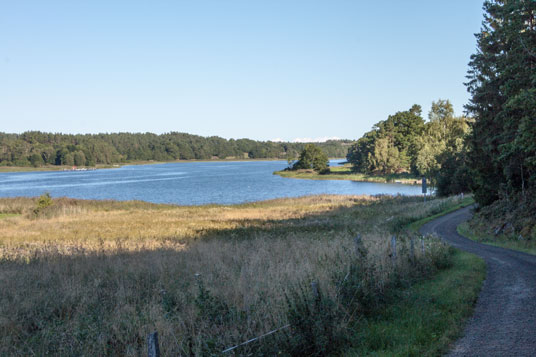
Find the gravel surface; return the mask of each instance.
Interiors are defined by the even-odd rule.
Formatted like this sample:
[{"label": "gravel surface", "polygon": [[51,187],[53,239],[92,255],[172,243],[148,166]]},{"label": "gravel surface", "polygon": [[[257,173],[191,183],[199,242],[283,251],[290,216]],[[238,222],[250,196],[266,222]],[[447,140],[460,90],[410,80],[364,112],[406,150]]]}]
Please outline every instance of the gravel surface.
[{"label": "gravel surface", "polygon": [[473,317],[469,319],[465,328],[463,337],[456,342],[448,355],[453,356],[536,356],[536,256],[507,249],[481,244],[460,236],[456,230],[457,225],[471,217],[471,207],[467,207],[432,221],[422,227],[421,234],[436,234],[453,246],[482,257],[487,265],[487,275],[475,308]]}]

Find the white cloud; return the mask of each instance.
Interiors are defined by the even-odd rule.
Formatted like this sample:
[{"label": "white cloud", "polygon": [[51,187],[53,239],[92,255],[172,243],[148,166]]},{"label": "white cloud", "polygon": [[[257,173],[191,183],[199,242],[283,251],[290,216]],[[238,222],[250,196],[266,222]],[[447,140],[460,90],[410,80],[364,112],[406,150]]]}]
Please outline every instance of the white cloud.
[{"label": "white cloud", "polygon": [[[341,140],[341,138],[337,137],[333,136],[335,137],[323,137],[311,138],[307,137],[299,138],[295,138],[295,139],[290,141],[290,142],[299,143],[308,143],[317,142],[315,143],[325,142],[329,140]],[[272,139],[269,141],[276,142],[289,142],[286,140],[281,139],[283,138],[274,138],[276,139]]]},{"label": "white cloud", "polygon": [[329,140],[342,140],[338,137],[319,137],[315,138],[296,138],[292,141],[298,143],[319,142],[325,142]]}]

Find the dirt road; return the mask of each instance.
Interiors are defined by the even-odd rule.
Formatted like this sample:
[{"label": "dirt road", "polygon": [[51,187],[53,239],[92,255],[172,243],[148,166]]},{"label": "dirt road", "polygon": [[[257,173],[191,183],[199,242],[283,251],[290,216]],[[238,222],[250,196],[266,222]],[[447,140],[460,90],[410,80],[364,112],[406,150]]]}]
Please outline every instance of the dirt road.
[{"label": "dirt road", "polygon": [[536,256],[497,247],[481,244],[462,237],[456,231],[457,225],[471,217],[470,206],[429,222],[420,229],[422,234],[436,233],[443,239],[455,247],[477,255],[483,258],[487,264],[487,276],[482,288],[475,310],[474,315],[468,322],[465,328],[463,337],[454,344],[448,356],[536,356]]}]

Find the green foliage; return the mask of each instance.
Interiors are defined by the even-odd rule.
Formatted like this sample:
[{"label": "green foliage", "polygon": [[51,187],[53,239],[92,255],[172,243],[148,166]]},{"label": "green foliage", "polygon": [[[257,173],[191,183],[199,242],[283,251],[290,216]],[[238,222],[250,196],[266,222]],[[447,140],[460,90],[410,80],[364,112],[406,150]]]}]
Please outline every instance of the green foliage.
[{"label": "green foliage", "polygon": [[34,153],[30,155],[29,160],[32,166],[34,167],[38,167],[44,164],[42,157],[38,154],[36,153]]},{"label": "green foliage", "polygon": [[291,178],[321,180],[347,180],[369,182],[382,182],[380,183],[394,182],[408,184],[418,184],[421,179],[406,173],[387,175],[369,175],[353,171],[351,165],[346,164],[343,166],[334,166],[323,172],[318,173],[309,170],[303,171],[294,171],[287,169],[279,171],[275,171],[274,174],[284,177]]},{"label": "green foliage", "polygon": [[417,141],[424,129],[424,121],[421,115],[421,107],[417,105],[413,105],[409,110],[390,115],[387,120],[381,121],[374,126],[373,130],[367,133],[355,144],[349,149],[347,156],[347,160],[353,164],[355,170],[366,173],[370,173],[389,174],[414,171],[414,157],[417,150]]},{"label": "green foliage", "polygon": [[37,216],[41,215],[45,210],[53,204],[52,198],[48,192],[46,192],[40,196],[37,201],[36,206],[33,211],[33,213]]},{"label": "green foliage", "polygon": [[391,138],[387,137],[385,138],[381,138],[376,140],[374,150],[370,158],[370,162],[380,173],[385,174],[391,174],[395,173],[401,169],[401,156],[399,151]]},{"label": "green foliage", "polygon": [[472,314],[479,291],[486,274],[486,267],[483,260],[474,255],[460,251],[456,251],[453,256],[453,268],[441,272],[432,279],[421,282],[407,289],[397,296],[393,303],[380,310],[367,321],[366,328],[362,329],[353,340],[359,341],[356,346],[344,355],[348,356],[440,356],[445,354],[449,346],[448,340],[455,340],[463,330],[463,321]]},{"label": "green foliage", "polygon": [[499,199],[512,199],[521,193],[521,199],[527,199],[526,192],[536,186],[536,25],[535,17],[536,1],[519,1],[489,0],[484,3],[485,15],[481,31],[476,35],[478,50],[471,58],[467,87],[472,97],[466,108],[475,118],[470,143],[469,160],[474,183],[475,198],[480,205],[489,205]]},{"label": "green foliage", "polygon": [[[506,248],[528,250],[536,254],[536,200],[530,199],[523,199],[523,192],[518,192],[516,196],[511,196],[508,200],[504,199],[495,201],[489,205],[479,207],[470,222],[469,230],[476,234],[478,240],[507,247]],[[529,191],[525,193],[529,197],[536,197],[536,191]]]},{"label": "green foliage", "polygon": [[441,168],[437,174],[436,188],[438,196],[447,196],[471,191],[472,177],[467,158],[466,146],[461,152],[452,152],[446,151],[440,156],[442,161]]},{"label": "green foliage", "polygon": [[[470,184],[463,181],[467,178],[466,171],[466,157],[460,153],[465,150],[465,138],[469,131],[470,120],[464,117],[455,117],[452,105],[449,100],[440,100],[433,102],[429,115],[429,121],[425,123],[421,115],[421,106],[415,105],[407,111],[399,112],[376,124],[372,131],[368,132],[349,149],[347,159],[352,165],[354,171],[372,174],[380,174],[409,173],[426,176],[434,187],[441,180],[443,190],[440,193],[449,194],[463,192],[468,190]],[[453,172],[463,174],[463,178],[452,182],[450,178]],[[442,168],[446,163],[448,167],[448,172]]]},{"label": "green foliage", "polygon": [[440,99],[432,104],[432,108],[429,114],[429,121],[426,125],[424,134],[419,140],[419,149],[416,160],[416,167],[420,174],[429,178],[433,186],[438,187],[438,194],[445,196],[469,191],[471,177],[465,174],[467,170],[466,155],[466,138],[470,131],[470,119],[463,117],[455,117],[452,105],[449,101]]},{"label": "green foliage", "polygon": [[[264,142],[245,139],[232,139],[228,140],[218,137],[204,137],[182,133],[173,132],[160,135],[148,133],[125,133],[72,135],[35,132],[26,132],[22,134],[10,134],[0,133],[0,166],[25,166],[60,165],[93,166],[97,164],[110,164],[134,161],[165,161],[198,159],[203,160],[216,158],[255,159],[269,158],[294,159],[304,148],[306,144],[302,143]],[[331,141],[316,144],[330,157],[344,157],[351,142],[343,140]]]},{"label": "green foliage", "polygon": [[327,173],[329,165],[329,161],[328,157],[319,147],[314,144],[307,144],[300,154],[298,161],[293,165],[292,169],[296,170],[299,169],[312,169],[315,171],[322,173]]}]

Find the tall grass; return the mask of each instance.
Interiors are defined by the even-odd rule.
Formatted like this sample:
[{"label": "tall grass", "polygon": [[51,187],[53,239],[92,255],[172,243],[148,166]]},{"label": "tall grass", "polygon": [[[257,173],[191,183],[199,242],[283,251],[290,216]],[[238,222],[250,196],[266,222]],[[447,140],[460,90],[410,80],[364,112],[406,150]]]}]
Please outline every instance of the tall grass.
[{"label": "tall grass", "polygon": [[[398,289],[449,265],[449,251],[441,242],[431,237],[425,239],[422,253],[420,238],[399,229],[405,224],[457,203],[455,199],[432,200],[424,204],[420,199],[406,197],[313,196],[229,206],[184,207],[133,202],[93,201],[58,199],[37,216],[33,213],[37,199],[0,199],[0,213],[18,213],[0,221],[0,355],[66,354],[71,355],[139,355],[145,351],[145,336],[154,329],[159,332],[162,352],[167,355],[207,355],[220,353],[223,349],[287,324],[291,326],[256,342],[233,350],[235,354],[300,354],[321,355],[336,353],[347,346],[362,318],[382,307]],[[399,231],[397,259],[392,258],[390,235]],[[362,246],[356,247],[354,239],[358,233],[362,235]],[[317,295],[310,287],[313,281],[319,286]],[[415,244],[411,256],[411,239]]]}]

